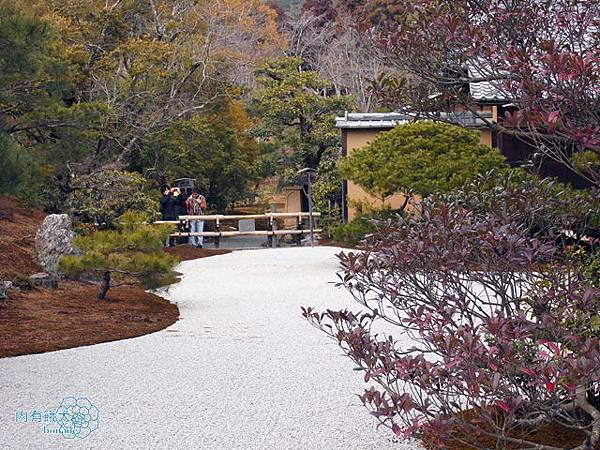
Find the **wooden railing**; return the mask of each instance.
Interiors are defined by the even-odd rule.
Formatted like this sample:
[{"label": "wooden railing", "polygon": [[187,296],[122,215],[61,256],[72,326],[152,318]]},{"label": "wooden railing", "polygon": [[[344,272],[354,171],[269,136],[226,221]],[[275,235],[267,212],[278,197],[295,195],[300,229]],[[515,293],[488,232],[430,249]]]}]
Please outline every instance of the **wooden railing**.
[{"label": "wooden railing", "polygon": [[[266,214],[244,215],[207,215],[193,216],[185,215],[179,216],[179,220],[175,221],[157,221],[156,224],[175,224],[180,226],[180,228],[187,228],[187,224],[191,221],[196,220],[200,220],[206,222],[215,222],[215,231],[193,232],[180,231],[176,233],[171,234],[172,237],[192,237],[196,236],[211,237],[215,237],[215,247],[218,248],[222,237],[244,236],[267,236],[268,246],[273,246],[275,242],[273,238],[278,236],[289,235],[293,235],[296,245],[301,245],[302,238],[306,235],[310,235],[310,230],[305,229],[304,222],[310,220],[310,213],[264,213]],[[258,231],[222,231],[221,226],[222,222],[238,220],[251,220],[254,219],[268,219],[268,230]],[[277,229],[277,219],[295,219],[295,229]],[[312,213],[313,220],[321,216],[321,213]],[[322,229],[314,229],[312,233],[317,233],[322,232]]]}]

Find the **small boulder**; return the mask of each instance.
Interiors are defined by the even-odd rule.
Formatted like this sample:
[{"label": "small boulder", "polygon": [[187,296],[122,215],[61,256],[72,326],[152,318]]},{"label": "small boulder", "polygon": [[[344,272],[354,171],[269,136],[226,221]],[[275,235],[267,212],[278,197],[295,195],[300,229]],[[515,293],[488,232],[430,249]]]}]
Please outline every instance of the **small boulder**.
[{"label": "small boulder", "polygon": [[35,287],[39,287],[40,288],[53,290],[58,288],[58,282],[56,278],[51,275],[47,273],[37,273],[30,277],[31,284]]},{"label": "small boulder", "polygon": [[13,287],[12,282],[8,281],[0,281],[0,300],[4,300],[4,299],[8,298],[8,291]]},{"label": "small boulder", "polygon": [[39,263],[47,273],[56,277],[63,277],[58,268],[58,261],[64,255],[75,254],[76,252],[72,245],[75,234],[73,230],[72,221],[68,215],[64,214],[54,214],[46,217],[36,235],[36,249]]}]

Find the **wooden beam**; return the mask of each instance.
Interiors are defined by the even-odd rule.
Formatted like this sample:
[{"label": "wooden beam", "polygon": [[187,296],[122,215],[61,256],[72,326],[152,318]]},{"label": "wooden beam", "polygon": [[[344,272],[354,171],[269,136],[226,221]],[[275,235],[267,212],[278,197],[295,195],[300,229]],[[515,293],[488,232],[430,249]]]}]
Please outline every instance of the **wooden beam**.
[{"label": "wooden beam", "polygon": [[[210,232],[188,233],[187,232],[170,234],[173,237],[194,237],[198,236],[209,237],[223,237],[246,236],[264,236],[287,235],[306,235],[311,234],[306,230],[277,230],[275,231],[248,231],[242,232],[238,231]],[[315,229],[314,232],[319,233],[323,231],[322,229]]]}]

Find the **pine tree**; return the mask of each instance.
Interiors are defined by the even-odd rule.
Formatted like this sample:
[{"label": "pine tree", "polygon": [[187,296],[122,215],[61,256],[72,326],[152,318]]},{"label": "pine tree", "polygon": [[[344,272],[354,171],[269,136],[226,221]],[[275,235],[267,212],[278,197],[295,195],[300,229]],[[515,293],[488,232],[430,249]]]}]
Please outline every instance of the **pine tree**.
[{"label": "pine tree", "polygon": [[61,258],[59,265],[61,271],[72,276],[83,276],[100,280],[100,289],[97,296],[97,300],[104,300],[113,282],[130,283],[136,279],[144,286],[149,288],[157,286],[161,277],[170,273],[172,269],[177,262],[177,258],[163,252],[163,243],[172,231],[171,227],[163,225],[157,226],[146,223],[146,218],[142,213],[130,211],[121,216],[117,223],[117,230],[98,231],[86,236],[76,238],[74,244],[82,253],[81,255],[68,255]]},{"label": "pine tree", "polygon": [[381,133],[368,145],[354,151],[340,162],[339,166],[342,176],[358,184],[371,194],[384,201],[388,197],[397,193],[410,192],[424,196],[435,193],[448,192],[458,188],[489,170],[506,167],[504,158],[497,149],[493,149],[480,143],[478,133],[449,124],[422,121],[398,126],[389,132]]}]

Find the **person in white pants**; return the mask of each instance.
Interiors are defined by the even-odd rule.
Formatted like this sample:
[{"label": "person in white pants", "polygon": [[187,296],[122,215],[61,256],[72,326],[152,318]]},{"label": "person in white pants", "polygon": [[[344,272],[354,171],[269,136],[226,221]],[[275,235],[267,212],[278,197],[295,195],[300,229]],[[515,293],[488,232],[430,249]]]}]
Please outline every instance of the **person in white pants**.
[{"label": "person in white pants", "polygon": [[[190,196],[186,201],[186,207],[188,215],[193,216],[201,216],[206,208],[206,200],[204,196],[200,195],[199,191],[196,187]],[[204,221],[200,220],[190,220],[191,233],[201,233],[204,229]],[[201,248],[203,247],[203,236],[191,236],[191,243],[194,247]]]}]

